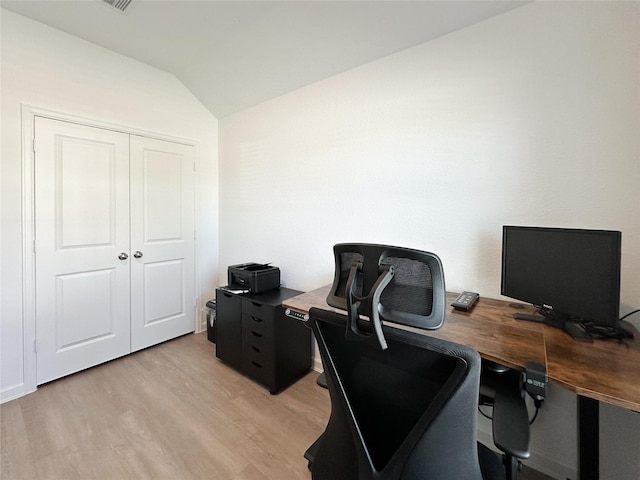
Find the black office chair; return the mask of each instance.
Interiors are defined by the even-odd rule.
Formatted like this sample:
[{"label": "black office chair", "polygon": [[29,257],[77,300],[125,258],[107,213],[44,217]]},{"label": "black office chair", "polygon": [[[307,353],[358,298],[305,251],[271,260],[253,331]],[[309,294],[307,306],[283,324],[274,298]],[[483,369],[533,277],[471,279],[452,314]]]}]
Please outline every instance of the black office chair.
[{"label": "black office chair", "polygon": [[471,348],[410,331],[382,324],[382,320],[418,328],[435,329],[443,324],[445,308],[445,289],[441,262],[435,254],[403,248],[363,244],[344,244],[335,246],[336,274],[327,302],[331,305],[348,311],[344,314],[312,308],[309,321],[317,340],[325,371],[332,407],[330,418],[324,433],[305,454],[314,480],[447,480],[456,479],[479,480],[504,480],[505,474],[499,457],[476,441],[477,407],[481,364],[479,354]]}]

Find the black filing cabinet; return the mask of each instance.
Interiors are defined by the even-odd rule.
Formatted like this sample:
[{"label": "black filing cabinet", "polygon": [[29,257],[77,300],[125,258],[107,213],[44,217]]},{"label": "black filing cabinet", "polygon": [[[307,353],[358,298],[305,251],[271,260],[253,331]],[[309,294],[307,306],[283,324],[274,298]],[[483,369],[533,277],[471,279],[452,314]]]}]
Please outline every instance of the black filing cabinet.
[{"label": "black filing cabinet", "polygon": [[283,301],[303,292],[285,288],[276,289],[254,294],[235,294],[219,287],[216,291],[217,314],[216,319],[216,356],[231,366],[269,389],[273,395],[290,385],[306,374],[311,368],[311,332],[302,321],[287,317],[282,306]]}]

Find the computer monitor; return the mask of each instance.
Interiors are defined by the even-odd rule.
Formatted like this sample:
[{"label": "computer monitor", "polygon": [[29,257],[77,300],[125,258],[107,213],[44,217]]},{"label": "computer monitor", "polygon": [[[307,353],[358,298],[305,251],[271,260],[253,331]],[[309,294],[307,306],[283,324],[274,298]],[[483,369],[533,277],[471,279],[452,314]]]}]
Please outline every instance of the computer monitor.
[{"label": "computer monitor", "polygon": [[[620,231],[514,226],[503,226],[501,291],[502,295],[530,303],[538,307],[543,316],[540,320],[564,330],[577,340],[590,341],[589,331],[619,331],[620,276],[621,256],[621,235]],[[535,320],[526,315],[516,315],[516,319]]]}]

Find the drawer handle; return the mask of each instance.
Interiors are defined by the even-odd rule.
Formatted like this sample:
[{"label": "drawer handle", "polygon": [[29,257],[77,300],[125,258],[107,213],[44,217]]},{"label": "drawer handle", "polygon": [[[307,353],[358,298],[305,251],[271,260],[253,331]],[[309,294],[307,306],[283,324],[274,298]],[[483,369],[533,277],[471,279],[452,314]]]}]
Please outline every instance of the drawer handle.
[{"label": "drawer handle", "polygon": [[260,368],[264,368],[262,367],[264,366],[259,363],[252,360],[252,363],[255,367]]},{"label": "drawer handle", "polygon": [[252,301],[252,304],[257,307],[261,307],[262,305],[262,304]]},{"label": "drawer handle", "polygon": [[252,330],[251,329],[251,333],[256,337],[261,338],[263,335],[259,333]]},{"label": "drawer handle", "polygon": [[264,320],[258,317],[251,316],[252,320],[258,323],[260,323]]},{"label": "drawer handle", "polygon": [[262,352],[261,351],[261,349],[253,345],[251,345],[252,350],[253,350],[258,353]]}]

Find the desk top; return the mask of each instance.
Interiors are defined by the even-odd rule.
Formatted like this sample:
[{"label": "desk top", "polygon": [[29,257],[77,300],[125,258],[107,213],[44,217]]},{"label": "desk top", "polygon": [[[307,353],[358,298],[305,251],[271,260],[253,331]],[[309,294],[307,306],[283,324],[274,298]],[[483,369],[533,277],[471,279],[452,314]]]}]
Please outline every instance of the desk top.
[{"label": "desk top", "polygon": [[[535,313],[532,306],[481,297],[470,312],[459,312],[450,307],[446,312],[445,324],[439,330],[429,331],[408,327],[394,326],[467,345],[477,350],[485,358],[513,368],[523,369],[530,360],[546,366],[548,379],[580,395],[632,410],[640,411],[640,335],[634,328],[636,339],[623,341],[609,340],[596,340],[592,343],[576,342],[561,330],[541,324],[513,319],[513,313]],[[311,307],[340,311],[327,305],[326,299],[330,289],[330,285],[287,299],[283,305],[294,310],[307,313]],[[447,305],[455,299],[457,293],[447,293]]]}]

